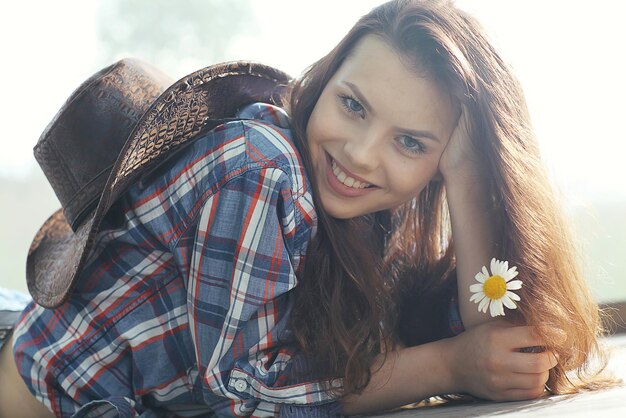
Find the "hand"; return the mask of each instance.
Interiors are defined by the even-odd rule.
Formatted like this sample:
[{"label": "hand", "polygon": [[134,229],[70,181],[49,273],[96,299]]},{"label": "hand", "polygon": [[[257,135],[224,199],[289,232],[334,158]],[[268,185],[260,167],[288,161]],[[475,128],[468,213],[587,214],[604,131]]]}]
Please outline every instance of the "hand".
[{"label": "hand", "polygon": [[469,133],[469,125],[467,109],[463,106],[456,126],[443,152],[439,162],[439,171],[445,180],[456,174],[466,175],[470,169],[478,172],[479,164],[479,160]]},{"label": "hand", "polygon": [[451,339],[447,354],[451,371],[451,379],[456,392],[465,392],[481,398],[497,401],[523,400],[536,398],[544,394],[544,386],[549,376],[549,370],[556,366],[557,360],[552,352],[519,352],[526,347],[545,346],[544,342],[537,338],[532,332],[533,328],[528,326],[513,326],[503,321],[492,321],[473,328]]}]

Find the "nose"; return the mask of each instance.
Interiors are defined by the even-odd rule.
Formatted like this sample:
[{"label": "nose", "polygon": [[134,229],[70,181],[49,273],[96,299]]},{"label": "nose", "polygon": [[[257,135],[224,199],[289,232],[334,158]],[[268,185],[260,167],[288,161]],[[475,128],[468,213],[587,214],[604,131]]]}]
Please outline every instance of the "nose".
[{"label": "nose", "polygon": [[382,132],[372,129],[368,129],[348,139],[344,145],[344,151],[347,158],[354,168],[358,168],[364,171],[372,171],[378,166],[381,156],[381,145],[383,142],[383,136]]}]

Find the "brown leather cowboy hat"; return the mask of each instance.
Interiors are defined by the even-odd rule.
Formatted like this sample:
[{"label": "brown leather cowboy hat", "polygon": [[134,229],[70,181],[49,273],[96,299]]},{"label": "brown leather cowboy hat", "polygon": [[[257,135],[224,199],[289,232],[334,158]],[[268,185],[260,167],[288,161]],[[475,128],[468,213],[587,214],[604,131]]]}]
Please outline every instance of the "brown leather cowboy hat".
[{"label": "brown leather cowboy hat", "polygon": [[32,242],[27,259],[27,284],[33,299],[42,306],[51,308],[59,306],[66,300],[90,253],[101,222],[107,211],[132,183],[153,170],[179,149],[218,120],[234,116],[240,107],[255,101],[274,103],[290,78],[284,73],[266,65],[239,61],[209,66],[184,77],[165,90],[170,81],[166,75],[145,63],[135,60],[123,60],[100,71],[83,83],[70,97],[43,133],[35,147],[35,156],[63,206],[42,225]]}]

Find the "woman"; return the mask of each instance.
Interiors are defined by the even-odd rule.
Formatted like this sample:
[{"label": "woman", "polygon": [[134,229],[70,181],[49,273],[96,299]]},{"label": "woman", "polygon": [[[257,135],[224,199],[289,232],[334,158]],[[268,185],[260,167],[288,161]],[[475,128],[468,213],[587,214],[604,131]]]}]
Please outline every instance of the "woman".
[{"label": "woman", "polygon": [[[585,369],[589,357],[600,354],[598,311],[581,276],[570,239],[542,167],[520,87],[474,20],[446,2],[395,0],[380,6],[361,19],[334,49],[294,82],[284,106],[291,118],[290,125],[281,109],[260,103],[241,110],[239,116],[250,120],[228,123],[203,136],[152,184],[133,186],[105,221],[105,230],[69,301],[56,312],[32,305],[26,308],[12,338],[17,368],[4,349],[2,369],[5,376],[21,374],[34,398],[21,386],[14,389],[34,407],[44,405],[59,417],[95,413],[129,416],[167,411],[182,415],[213,412],[220,416],[322,416],[379,411],[435,395],[465,393],[492,400],[532,399],[543,394],[546,387],[555,394],[604,383]],[[483,300],[477,311],[470,289],[477,271],[497,276],[483,268],[493,256],[516,265],[523,283],[518,309],[507,311],[506,322],[483,313],[489,302],[491,315],[503,313],[502,300]],[[2,400],[3,408],[15,408],[15,397]],[[577,371],[581,381],[568,380],[567,371]]]}]

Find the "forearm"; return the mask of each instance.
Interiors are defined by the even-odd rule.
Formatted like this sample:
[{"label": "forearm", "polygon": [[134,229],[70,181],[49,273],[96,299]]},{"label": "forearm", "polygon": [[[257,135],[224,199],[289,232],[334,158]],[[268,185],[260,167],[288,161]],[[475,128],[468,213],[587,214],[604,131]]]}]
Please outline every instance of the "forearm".
[{"label": "forearm", "polygon": [[383,355],[373,367],[371,381],[361,394],[349,396],[342,401],[343,407],[342,413],[347,415],[369,413],[401,406],[440,394],[452,393],[457,389],[453,387],[453,380],[450,376],[450,369],[447,357],[449,340],[444,339],[435,342],[407,348],[401,348],[388,354],[385,363],[380,367]]},{"label": "forearm", "polygon": [[475,303],[470,301],[471,293],[469,289],[470,285],[476,282],[474,278],[484,265],[488,265],[489,261],[494,255],[494,230],[491,220],[491,199],[479,173],[470,171],[462,173],[456,173],[446,178],[446,194],[449,207],[456,260],[457,272],[458,300],[461,318],[466,329],[470,328],[490,320],[490,316],[486,313],[479,312]]}]

